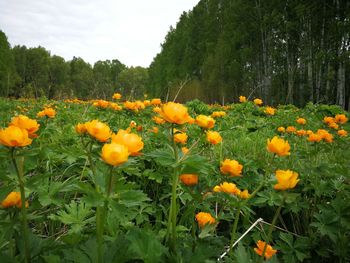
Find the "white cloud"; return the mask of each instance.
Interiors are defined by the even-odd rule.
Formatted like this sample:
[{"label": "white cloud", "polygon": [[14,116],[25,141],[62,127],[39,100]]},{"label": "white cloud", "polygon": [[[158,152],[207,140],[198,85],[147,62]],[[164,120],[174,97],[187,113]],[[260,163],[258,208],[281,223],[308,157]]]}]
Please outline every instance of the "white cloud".
[{"label": "white cloud", "polygon": [[118,59],[123,63],[129,66],[134,65],[148,66],[154,57],[160,50],[160,45],[169,29],[170,25],[175,26],[182,12],[191,10],[200,0],[105,0],[98,1],[86,0],[63,0],[59,1],[53,0],[0,0],[0,29],[4,31],[8,38],[11,45],[25,45],[29,47],[42,46],[51,51],[51,54],[59,55],[70,61],[74,55],[80,57],[92,64],[98,60],[113,59]]}]

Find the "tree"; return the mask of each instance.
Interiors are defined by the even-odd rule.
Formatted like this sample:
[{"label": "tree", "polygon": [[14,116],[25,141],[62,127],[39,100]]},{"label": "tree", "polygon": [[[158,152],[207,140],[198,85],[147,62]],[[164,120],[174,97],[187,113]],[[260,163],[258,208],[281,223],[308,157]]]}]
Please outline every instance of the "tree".
[{"label": "tree", "polygon": [[121,87],[121,92],[127,97],[130,99],[140,98],[144,95],[146,90],[146,86],[148,82],[148,78],[149,78],[147,69],[142,67],[129,67],[131,68],[124,69],[119,75],[118,80],[119,84]]}]

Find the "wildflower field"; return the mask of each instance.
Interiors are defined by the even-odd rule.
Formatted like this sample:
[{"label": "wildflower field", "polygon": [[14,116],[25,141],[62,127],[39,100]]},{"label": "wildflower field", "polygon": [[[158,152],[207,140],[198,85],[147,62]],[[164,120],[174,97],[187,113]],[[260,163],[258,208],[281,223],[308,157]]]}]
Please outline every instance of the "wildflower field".
[{"label": "wildflower field", "polygon": [[198,100],[183,104],[172,102],[162,103],[160,99],[147,99],[140,101],[124,101],[122,95],[116,93],[110,101],[97,100],[91,101],[70,100],[62,101],[0,99],[0,262],[147,262],[239,262],[350,262],[350,166],[349,113],[336,106],[307,104],[302,110],[292,105],[281,105],[276,108],[269,107],[260,99],[248,100],[242,96],[233,105],[208,105]]}]

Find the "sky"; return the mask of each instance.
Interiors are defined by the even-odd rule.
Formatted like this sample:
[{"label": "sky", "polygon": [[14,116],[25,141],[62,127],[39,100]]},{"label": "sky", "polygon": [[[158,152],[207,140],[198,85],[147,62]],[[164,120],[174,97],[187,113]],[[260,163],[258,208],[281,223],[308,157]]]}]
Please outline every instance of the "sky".
[{"label": "sky", "polygon": [[0,0],[0,30],[4,31],[12,47],[16,45],[25,45],[29,47],[36,47],[40,45],[50,51],[52,55],[62,56],[67,61],[74,57],[80,57],[92,64],[99,60],[116,59],[128,66],[139,66],[148,67],[156,55],[161,49],[161,45],[171,25],[175,27],[181,14],[191,10],[200,0],[67,0]]}]

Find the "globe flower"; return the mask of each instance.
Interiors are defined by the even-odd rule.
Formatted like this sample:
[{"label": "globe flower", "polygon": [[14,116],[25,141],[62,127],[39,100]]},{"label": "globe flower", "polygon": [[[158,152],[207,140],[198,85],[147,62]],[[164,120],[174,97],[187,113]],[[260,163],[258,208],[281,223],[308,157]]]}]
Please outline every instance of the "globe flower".
[{"label": "globe flower", "polygon": [[212,118],[216,118],[225,116],[226,114],[226,112],[222,111],[214,111],[211,115]]},{"label": "globe flower", "polygon": [[248,99],[244,96],[239,96],[239,102],[242,103],[246,102],[247,100]]},{"label": "globe flower", "polygon": [[198,184],[198,175],[194,174],[183,174],[179,176],[180,180],[183,184],[184,184],[188,186],[192,186]]},{"label": "globe flower", "polygon": [[323,138],[319,135],[321,134],[314,133],[310,133],[308,137],[308,141],[313,142],[320,142],[322,139]]},{"label": "globe flower", "polygon": [[338,129],[337,134],[342,137],[346,137],[348,134],[346,130],[342,129],[343,130],[339,130]]},{"label": "globe flower", "polygon": [[121,98],[123,96],[119,93],[114,93],[112,97],[112,98],[117,100]]},{"label": "globe flower", "polygon": [[85,124],[79,123],[75,126],[75,131],[79,134],[81,135],[82,134],[86,133],[87,131]]},{"label": "globe flower", "polygon": [[254,248],[254,250],[259,256],[263,256],[267,259],[270,259],[275,253],[276,255],[277,250],[274,250],[271,246],[267,244],[264,255],[263,254],[266,243],[260,240],[257,243],[257,248]]},{"label": "globe flower", "polygon": [[274,136],[270,142],[270,139],[267,140],[267,150],[280,156],[283,156],[290,155],[290,147],[289,142],[275,136]]},{"label": "globe flower", "polygon": [[20,128],[16,126],[10,126],[8,127],[0,130],[0,144],[1,144],[8,147],[23,147],[31,144],[33,142],[32,141],[29,137],[28,131],[25,129]]},{"label": "globe flower", "polygon": [[339,129],[339,125],[335,122],[332,122],[328,124],[328,127],[336,130]]},{"label": "globe flower", "polygon": [[155,116],[151,119],[157,124],[161,124],[165,123],[165,120],[162,118]]},{"label": "globe flower", "polygon": [[285,132],[285,128],[283,127],[278,127],[277,131],[278,129],[278,132],[283,133]]},{"label": "globe flower", "polygon": [[128,160],[129,152],[127,147],[123,145],[115,143],[111,142],[113,143],[108,144],[104,144],[101,155],[102,159],[108,164],[113,166],[117,166],[122,164],[126,162]]},{"label": "globe flower", "polygon": [[337,114],[334,119],[335,119],[335,122],[338,123],[343,124],[347,122],[348,120],[348,118],[344,115],[346,114]]},{"label": "globe flower", "polygon": [[[16,206],[17,208],[21,208],[22,206],[21,196],[20,192],[10,192],[7,196],[1,203],[1,207],[3,208],[7,208]],[[29,205],[28,201],[26,201],[25,206],[26,207],[30,206]]]},{"label": "globe flower", "polygon": [[231,176],[241,176],[242,168],[243,170],[243,165],[239,164],[240,163],[235,160],[225,159],[221,164],[220,171],[224,174],[228,174]]},{"label": "globe flower", "polygon": [[236,195],[240,195],[241,193],[240,189],[237,188],[236,184],[232,183],[224,182],[219,185],[215,186],[213,189],[214,192],[223,192],[229,194]]},{"label": "globe flower", "polygon": [[276,109],[272,107],[266,107],[265,111],[264,112],[268,115],[272,115],[270,116],[275,115]]},{"label": "globe flower", "polygon": [[320,137],[323,140],[327,142],[333,142],[333,135],[328,132],[328,131],[323,129],[319,129],[317,132],[317,133]]},{"label": "globe flower", "polygon": [[161,108],[157,106],[153,108],[153,112],[158,113],[162,112],[161,111]]},{"label": "globe flower", "polygon": [[10,124],[9,123],[10,127],[12,125],[28,131],[29,137],[34,138],[38,136],[34,133],[39,130],[40,124],[38,124],[36,120],[30,119],[29,117],[22,115],[18,115],[20,116],[13,117]]},{"label": "globe flower", "polygon": [[298,173],[295,172],[290,170],[277,170],[275,173],[278,183],[274,185],[274,189],[279,190],[284,190],[293,189],[299,181],[298,177]]},{"label": "globe flower", "polygon": [[306,130],[300,129],[302,130],[298,130],[295,132],[297,136],[305,136],[307,134]]},{"label": "globe flower", "polygon": [[109,106],[109,102],[105,100],[98,100],[94,102],[93,105],[94,106],[100,108],[104,108],[104,109],[108,107]]},{"label": "globe flower", "polygon": [[328,125],[331,123],[335,122],[335,119],[332,117],[326,117],[328,116],[324,117],[323,122]]},{"label": "globe flower", "polygon": [[212,217],[210,213],[202,212],[198,212],[195,217],[197,221],[200,228],[203,228],[205,225],[210,224],[215,224],[216,221],[214,217]]},{"label": "globe flower", "polygon": [[184,146],[184,147],[181,148],[181,150],[184,155],[188,153],[189,151],[189,149],[188,148]]},{"label": "globe flower", "polygon": [[42,117],[46,116],[50,118],[54,118],[56,114],[56,112],[53,108],[49,107],[47,108],[44,109],[44,110],[37,113],[37,117]]},{"label": "globe flower", "polygon": [[243,191],[241,191],[241,192],[239,196],[239,197],[243,199],[247,199],[250,198],[250,195],[247,189]]},{"label": "globe flower", "polygon": [[303,118],[298,118],[296,121],[297,123],[301,125],[305,125],[306,124],[306,120]]},{"label": "globe flower", "polygon": [[218,132],[214,131],[207,131],[206,134],[207,141],[211,144],[215,144],[213,145],[220,143],[222,141],[222,137],[221,136]]},{"label": "globe flower", "polygon": [[113,134],[112,137],[112,142],[126,146],[131,156],[136,156],[140,154],[139,152],[143,149],[144,145],[144,144],[141,137],[136,134],[132,133],[128,133],[127,131],[120,129],[117,134]]},{"label": "globe flower", "polygon": [[263,103],[263,101],[261,99],[257,98],[253,100],[254,104],[258,106],[262,105]]},{"label": "globe flower", "polygon": [[295,133],[296,131],[296,127],[292,126],[288,126],[286,129],[286,132],[289,133]]},{"label": "globe flower", "polygon": [[116,103],[112,102],[110,104],[109,102],[109,107],[114,110],[117,111],[123,110],[122,109],[122,107]]},{"label": "globe flower", "polygon": [[156,126],[152,127],[153,128],[148,131],[156,134],[160,131],[159,130],[158,127],[154,127]]},{"label": "globe flower", "polygon": [[177,142],[175,143],[186,144],[188,137],[186,133],[182,132],[176,132],[174,135],[174,141]]},{"label": "globe flower", "polygon": [[92,120],[94,121],[87,122],[85,123],[85,127],[87,131],[90,135],[91,136],[95,138],[99,141],[102,142],[106,142],[111,136],[111,132],[109,126],[97,120]]},{"label": "globe flower", "polygon": [[159,98],[155,98],[151,100],[151,104],[154,105],[160,105],[161,103],[161,99]]},{"label": "globe flower", "polygon": [[198,115],[196,118],[196,124],[202,128],[206,129],[210,129],[214,127],[215,123],[215,121],[212,117],[203,115]]},{"label": "globe flower", "polygon": [[187,107],[179,103],[172,102],[168,102],[161,108],[161,112],[160,113],[164,120],[165,120],[170,123],[179,124],[184,124],[188,122],[190,118],[189,114],[188,113]]}]

